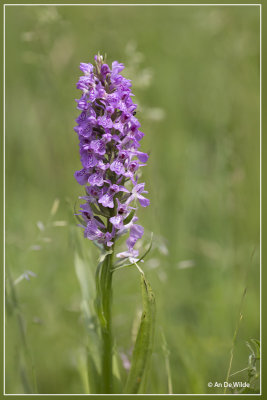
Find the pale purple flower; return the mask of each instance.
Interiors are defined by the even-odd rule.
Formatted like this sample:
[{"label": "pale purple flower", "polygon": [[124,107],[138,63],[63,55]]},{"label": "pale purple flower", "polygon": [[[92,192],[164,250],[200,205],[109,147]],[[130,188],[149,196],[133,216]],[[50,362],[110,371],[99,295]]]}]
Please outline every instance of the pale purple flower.
[{"label": "pale purple flower", "polygon": [[93,71],[94,66],[92,64],[88,63],[89,64],[84,63],[80,63],[80,68],[82,72],[86,75],[88,75],[92,73]]},{"label": "pale purple flower", "polygon": [[130,196],[127,200],[126,203],[129,204],[132,200],[137,199],[138,199],[141,206],[143,207],[147,207],[150,203],[150,201],[140,194],[143,193],[148,193],[148,192],[144,190],[145,183],[140,183],[142,184],[137,184],[133,187],[132,192]]},{"label": "pale purple flower", "polygon": [[97,222],[96,224],[96,219],[90,219],[87,223],[87,224],[84,231],[84,236],[89,239],[98,241],[105,238],[105,233],[99,229]]},{"label": "pale purple flower", "polygon": [[94,185],[98,186],[102,186],[104,183],[104,177],[105,171],[98,167],[99,168],[95,168],[93,173],[91,173],[88,179],[88,183],[94,186]]},{"label": "pale purple flower", "polygon": [[144,232],[144,228],[141,225],[133,224],[130,229],[130,233],[129,237],[126,242],[129,249],[131,251],[133,248],[138,239],[139,239],[143,236]]},{"label": "pale purple flower", "polygon": [[117,257],[120,258],[124,259],[129,258],[129,261],[132,263],[138,262],[139,261],[138,257],[139,253],[138,250],[133,249],[132,251],[125,251],[117,254]]},{"label": "pale purple flower", "polygon": [[102,196],[99,198],[98,203],[102,204],[104,207],[113,208],[114,208],[114,203],[113,198],[117,192],[118,193],[120,191],[119,186],[115,184],[112,184],[108,189],[107,193],[106,193]]},{"label": "pale purple flower", "polygon": [[84,168],[81,170],[76,171],[74,175],[77,181],[80,185],[84,185],[88,182],[89,174],[89,170]]},{"label": "pale purple flower", "polygon": [[103,192],[103,190],[96,186],[86,186],[86,188],[87,196],[82,197],[87,200],[90,203],[96,203],[100,196],[102,196]]},{"label": "pale purple flower", "polygon": [[119,199],[115,199],[117,200],[117,211],[116,215],[110,218],[110,222],[112,223],[115,228],[119,230],[123,228],[123,222],[125,219],[130,213],[133,208],[134,207],[129,207],[127,204],[123,203],[120,202]]}]

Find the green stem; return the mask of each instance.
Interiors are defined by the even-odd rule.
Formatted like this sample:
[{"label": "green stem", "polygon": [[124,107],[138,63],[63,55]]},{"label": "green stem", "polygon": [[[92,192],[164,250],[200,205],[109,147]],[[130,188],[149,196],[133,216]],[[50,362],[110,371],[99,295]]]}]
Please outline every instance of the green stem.
[{"label": "green stem", "polygon": [[113,253],[108,255],[107,255],[103,265],[103,270],[101,278],[102,293],[103,299],[103,310],[105,321],[105,326],[101,326],[102,341],[103,345],[102,352],[102,371],[103,389],[105,394],[111,394],[113,391],[113,384],[112,380],[113,376],[112,369],[113,338],[112,333],[112,314],[111,310],[112,304],[112,270]]}]

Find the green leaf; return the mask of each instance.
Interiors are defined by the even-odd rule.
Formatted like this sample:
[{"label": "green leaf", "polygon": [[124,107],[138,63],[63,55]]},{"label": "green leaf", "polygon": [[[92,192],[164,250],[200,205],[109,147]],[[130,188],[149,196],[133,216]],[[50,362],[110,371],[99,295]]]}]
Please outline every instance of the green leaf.
[{"label": "green leaf", "polygon": [[142,301],[143,307],[143,313],[142,313],[140,325],[133,352],[131,368],[127,380],[124,393],[128,394],[145,393],[146,376],[148,367],[152,352],[154,334],[155,318],[155,298],[150,285],[144,275],[141,274]]},{"label": "green leaf", "polygon": [[[95,361],[95,357],[91,356],[92,350],[89,345],[88,347],[87,358],[87,364],[88,390],[89,394],[92,394],[99,393],[101,385],[100,364],[99,367]],[[99,350],[98,348],[98,352],[99,354]]]},{"label": "green leaf", "polygon": [[77,353],[77,367],[79,372],[80,378],[82,382],[83,388],[83,392],[87,394],[89,394],[90,393],[88,375],[88,370],[86,356],[86,352],[82,351]]},{"label": "green leaf", "polygon": [[103,215],[107,217],[109,216],[109,215],[105,213],[104,215],[102,210],[101,212],[97,207],[96,207],[94,203],[90,203],[90,206],[93,212],[97,215],[103,216]]},{"label": "green leaf", "polygon": [[254,345],[255,353],[255,357],[256,359],[260,359],[260,341],[256,339],[248,339],[250,340],[248,341]]},{"label": "green leaf", "polygon": [[86,300],[87,301],[89,300],[88,285],[88,270],[87,272],[83,260],[78,253],[77,251],[74,255],[74,262],[76,275],[78,279],[79,282],[82,295],[82,298]]},{"label": "green leaf", "polygon": [[135,211],[137,210],[132,210],[128,216],[127,216],[123,222],[124,225],[127,225],[132,219],[135,214]]},{"label": "green leaf", "polygon": [[118,353],[115,345],[114,344],[113,349],[112,363],[113,369],[113,386],[114,393],[121,393],[123,388],[122,385],[121,372],[122,368],[121,361],[120,357]]},{"label": "green leaf", "polygon": [[162,348],[164,355],[165,361],[165,365],[167,377],[168,387],[168,394],[173,394],[173,389],[171,373],[170,361],[169,357],[170,355],[170,351],[169,351],[165,335],[164,334],[163,330],[161,331],[162,339]]}]

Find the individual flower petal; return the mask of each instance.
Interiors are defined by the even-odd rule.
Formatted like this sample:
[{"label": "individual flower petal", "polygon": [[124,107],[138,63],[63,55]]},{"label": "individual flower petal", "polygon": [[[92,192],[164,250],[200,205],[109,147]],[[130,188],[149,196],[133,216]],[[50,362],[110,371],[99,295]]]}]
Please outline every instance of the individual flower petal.
[{"label": "individual flower petal", "polygon": [[124,166],[122,162],[118,160],[115,160],[110,166],[110,170],[114,171],[117,175],[120,175],[124,173],[125,171],[125,170]]},{"label": "individual flower petal", "polygon": [[132,192],[132,193],[128,199],[127,199],[126,203],[129,204],[132,200],[137,199],[139,200],[141,206],[143,207],[147,207],[150,203],[150,201],[140,194],[143,193],[148,193],[144,189],[145,184],[143,183],[139,184],[137,184],[133,187]]},{"label": "individual flower petal", "polygon": [[120,190],[118,185],[113,184],[113,185],[110,186],[107,193],[100,197],[101,198],[97,201],[105,207],[112,208],[114,208],[114,203],[113,198],[116,193]]},{"label": "individual flower petal", "polygon": [[122,215],[118,215],[113,217],[112,218],[111,216],[110,221],[116,229],[121,229],[123,226],[123,219]]},{"label": "individual flower petal", "polygon": [[138,257],[139,253],[138,250],[132,249],[132,251],[127,251],[119,253],[117,255],[118,258],[129,258],[130,263],[135,263],[139,261]]},{"label": "individual flower petal", "polygon": [[105,194],[101,197],[100,198],[98,201],[98,203],[102,204],[104,207],[113,208],[114,208],[114,205],[113,196],[108,193]]},{"label": "individual flower petal", "polygon": [[101,71],[100,71],[103,77],[105,77],[109,72],[110,74],[110,70],[108,65],[107,64],[103,64],[101,67]]},{"label": "individual flower petal", "polygon": [[102,139],[98,140],[92,140],[90,144],[90,148],[96,153],[102,155],[104,155],[106,152],[106,144],[104,140]]},{"label": "individual flower petal", "polygon": [[130,229],[130,233],[129,237],[126,242],[127,245],[129,249],[129,251],[133,251],[132,250],[138,239],[139,239],[143,236],[144,232],[144,228],[141,225],[133,224]]},{"label": "individual flower petal", "polygon": [[141,195],[138,195],[137,197],[141,206],[144,207],[145,207],[149,206],[150,202],[150,200]]},{"label": "individual flower petal", "polygon": [[113,127],[113,123],[111,118],[107,116],[100,116],[102,117],[98,117],[97,121],[99,125],[103,127],[104,129],[108,128],[112,128]]},{"label": "individual flower petal", "polygon": [[90,206],[87,202],[86,204],[82,204],[81,207],[81,213],[80,213],[83,218],[85,221],[86,222],[87,222],[93,218],[93,214]]},{"label": "individual flower petal", "polygon": [[96,186],[86,186],[86,191],[88,195],[87,194],[86,198],[90,203],[92,202],[96,202],[96,201],[102,194],[103,190]]},{"label": "individual flower petal", "polygon": [[98,161],[92,150],[88,149],[81,149],[81,161],[84,168],[92,168],[97,165]]},{"label": "individual flower petal", "polygon": [[80,170],[75,172],[74,177],[75,175],[75,178],[80,185],[85,185],[87,183],[89,175],[89,173],[87,169],[84,168]]},{"label": "individual flower petal", "polygon": [[94,219],[89,221],[88,221],[87,225],[84,231],[84,236],[91,240],[98,240],[102,238],[103,238],[104,235],[102,231],[98,228],[97,224]]},{"label": "individual flower petal", "polygon": [[95,172],[90,175],[88,179],[88,183],[89,183],[94,186],[102,186],[104,182],[104,178],[103,177],[104,175],[104,171],[97,169]]},{"label": "individual flower petal", "polygon": [[149,157],[148,154],[141,152],[136,150],[135,153],[137,157],[142,163],[146,163]]},{"label": "individual flower petal", "polygon": [[123,64],[116,61],[115,60],[112,64],[112,73],[114,74],[118,74],[120,72],[124,69],[124,65]]},{"label": "individual flower petal", "polygon": [[86,75],[88,75],[92,73],[93,71],[93,65],[89,63],[88,64],[84,63],[80,63],[80,68],[82,72]]}]

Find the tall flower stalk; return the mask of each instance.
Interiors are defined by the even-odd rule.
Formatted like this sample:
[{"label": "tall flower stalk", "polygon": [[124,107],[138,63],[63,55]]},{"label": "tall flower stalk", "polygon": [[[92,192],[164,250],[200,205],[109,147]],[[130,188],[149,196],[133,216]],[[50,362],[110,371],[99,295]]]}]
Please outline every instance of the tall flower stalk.
[{"label": "tall flower stalk", "polygon": [[[101,257],[96,272],[96,281],[97,297],[95,302],[102,338],[102,371],[103,393],[113,393],[112,374],[112,359],[113,347],[112,324],[112,276],[114,271],[126,266],[136,265],[142,273],[142,284],[148,286],[144,279],[143,273],[138,264],[140,260],[139,253],[135,246],[136,242],[143,236],[144,228],[136,223],[138,219],[136,212],[138,205],[145,207],[149,205],[149,201],[145,196],[145,184],[139,182],[140,168],[146,165],[148,158],[147,154],[139,150],[140,142],[144,135],[140,130],[140,124],[135,115],[137,106],[132,100],[131,82],[120,74],[124,67],[121,63],[114,61],[111,68],[106,63],[101,55],[96,55],[94,64],[81,63],[80,68],[83,73],[77,84],[77,88],[82,91],[81,99],[77,100],[77,107],[81,112],[76,120],[77,125],[74,129],[78,135],[82,168],[74,173],[78,183],[84,186],[85,191],[79,211],[76,215],[84,232],[84,237],[94,242],[101,250]],[[115,247],[117,238],[129,233],[126,243],[128,249],[115,255]],[[138,383],[141,377],[134,377]]]}]

